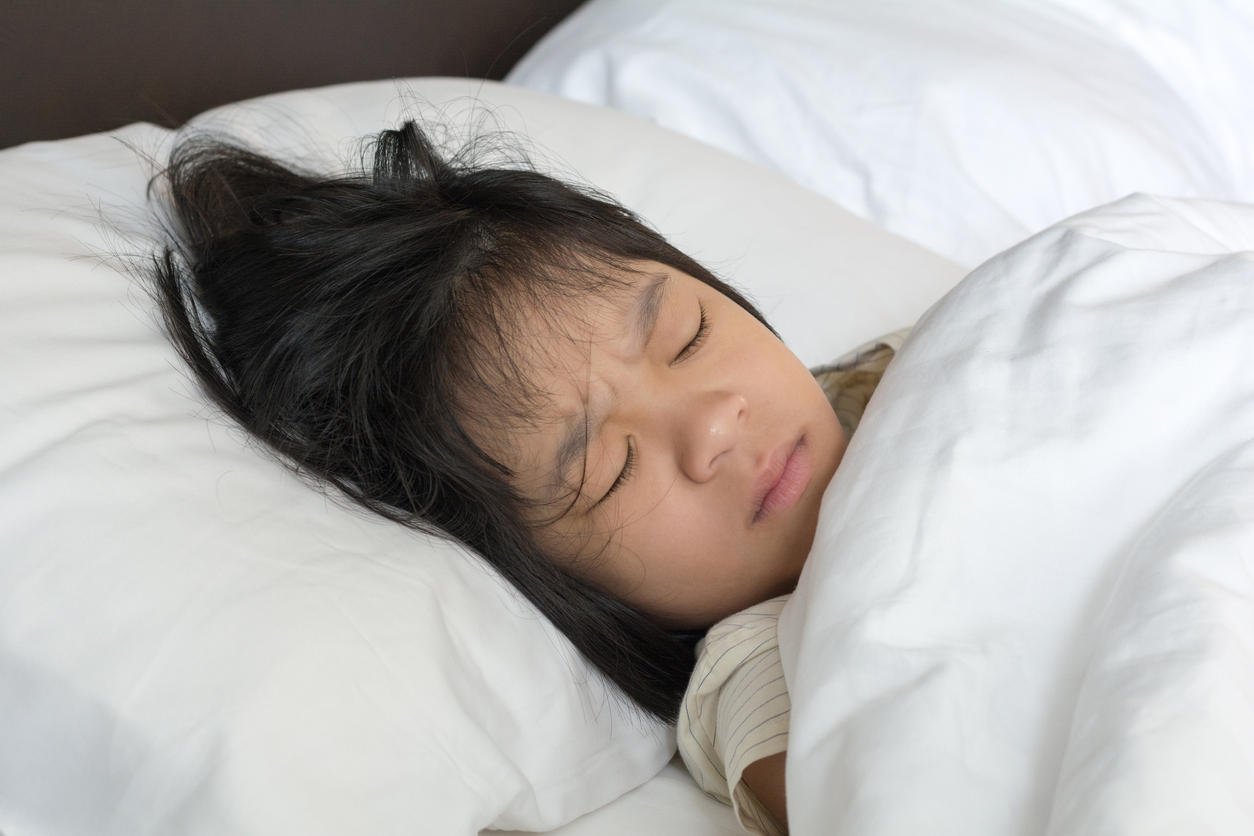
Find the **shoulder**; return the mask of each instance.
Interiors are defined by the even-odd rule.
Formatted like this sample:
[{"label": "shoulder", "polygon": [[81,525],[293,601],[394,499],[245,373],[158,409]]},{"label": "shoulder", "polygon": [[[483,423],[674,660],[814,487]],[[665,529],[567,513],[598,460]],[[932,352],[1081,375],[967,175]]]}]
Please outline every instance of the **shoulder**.
[{"label": "shoulder", "polygon": [[790,704],[778,649],[778,620],[790,596],[785,595],[760,603],[716,623],[698,646],[698,660],[682,704],[676,732],[679,752],[700,788],[735,809],[737,817],[750,833],[775,833],[780,831],[759,823],[766,818],[759,803],[741,783],[742,771],[751,764],[787,749]]},{"label": "shoulder", "polygon": [[698,659],[684,700],[691,705],[705,697],[715,695],[735,672],[755,660],[779,652],[777,635],[779,616],[790,595],[783,595],[753,606],[732,615],[715,624],[697,646]]},{"label": "shoulder", "polygon": [[723,654],[730,651],[756,636],[766,637],[777,630],[780,614],[791,595],[783,595],[768,600],[731,615],[715,624],[698,646],[698,655]]},{"label": "shoulder", "polygon": [[836,414],[846,438],[851,439],[871,398],[885,371],[911,331],[907,328],[890,333],[863,344],[830,363],[809,369],[823,390]]},{"label": "shoulder", "polygon": [[901,348],[912,329],[903,328],[869,341],[858,346],[829,363],[810,368],[811,373],[816,377],[820,377],[886,366],[896,353]]}]

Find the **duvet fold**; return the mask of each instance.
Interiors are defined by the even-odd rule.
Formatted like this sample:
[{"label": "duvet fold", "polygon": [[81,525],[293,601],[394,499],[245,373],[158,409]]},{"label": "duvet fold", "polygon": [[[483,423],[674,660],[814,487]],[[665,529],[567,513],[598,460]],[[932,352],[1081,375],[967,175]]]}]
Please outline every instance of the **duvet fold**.
[{"label": "duvet fold", "polygon": [[787,771],[792,834],[1118,834],[1254,832],[1254,255],[1254,206],[1134,196],[1059,224],[984,264],[928,312],[891,366],[826,494],[814,548],[780,626],[780,642],[793,708]]}]

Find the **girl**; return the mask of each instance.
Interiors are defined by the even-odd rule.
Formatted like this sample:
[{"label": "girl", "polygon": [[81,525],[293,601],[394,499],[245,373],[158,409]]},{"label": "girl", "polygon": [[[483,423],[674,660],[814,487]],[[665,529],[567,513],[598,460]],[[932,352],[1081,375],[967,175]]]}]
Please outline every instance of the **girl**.
[{"label": "girl", "polygon": [[[704,791],[732,807],[742,825],[751,833],[772,836],[787,832],[784,773],[791,704],[785,683],[777,638],[778,619],[790,595],[781,595],[743,610],[715,624],[697,646],[698,659],[679,713],[677,735],[679,750],[688,769]],[[812,370],[840,423],[843,438],[851,438],[880,379],[910,329],[903,329],[861,346],[831,364]]]},{"label": "girl", "polygon": [[[745,298],[605,196],[529,171],[478,166],[459,156],[444,158],[412,122],[377,137],[372,170],[362,175],[326,177],[303,173],[228,143],[192,140],[177,148],[164,175],[179,235],[153,271],[170,337],[213,400],[294,468],[333,486],[364,507],[403,524],[457,539],[492,563],[643,711],[675,722],[693,666],[693,643],[712,623],[794,588],[814,535],[822,495],[842,457],[847,438],[823,388]],[[765,781],[782,778],[782,760],[759,788],[773,800]]]}]

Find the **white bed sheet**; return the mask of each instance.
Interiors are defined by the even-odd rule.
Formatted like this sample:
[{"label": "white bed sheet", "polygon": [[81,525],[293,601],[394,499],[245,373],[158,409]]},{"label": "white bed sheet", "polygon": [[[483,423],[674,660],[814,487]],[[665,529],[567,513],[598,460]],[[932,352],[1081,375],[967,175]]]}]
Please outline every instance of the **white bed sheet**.
[{"label": "white bed sheet", "polygon": [[[611,803],[548,833],[552,836],[744,836],[744,832],[735,818],[730,808],[702,792],[677,756],[654,778]],[[481,836],[528,836],[523,831],[483,831]]]}]

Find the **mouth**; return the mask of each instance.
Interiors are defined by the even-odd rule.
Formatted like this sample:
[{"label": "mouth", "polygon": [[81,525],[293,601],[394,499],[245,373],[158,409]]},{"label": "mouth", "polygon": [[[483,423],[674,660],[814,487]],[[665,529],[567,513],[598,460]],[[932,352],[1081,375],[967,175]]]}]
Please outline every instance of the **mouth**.
[{"label": "mouth", "polygon": [[782,445],[773,452],[766,469],[755,481],[754,524],[773,516],[786,512],[797,504],[809,483],[812,471],[812,463],[804,435],[793,445]]}]

